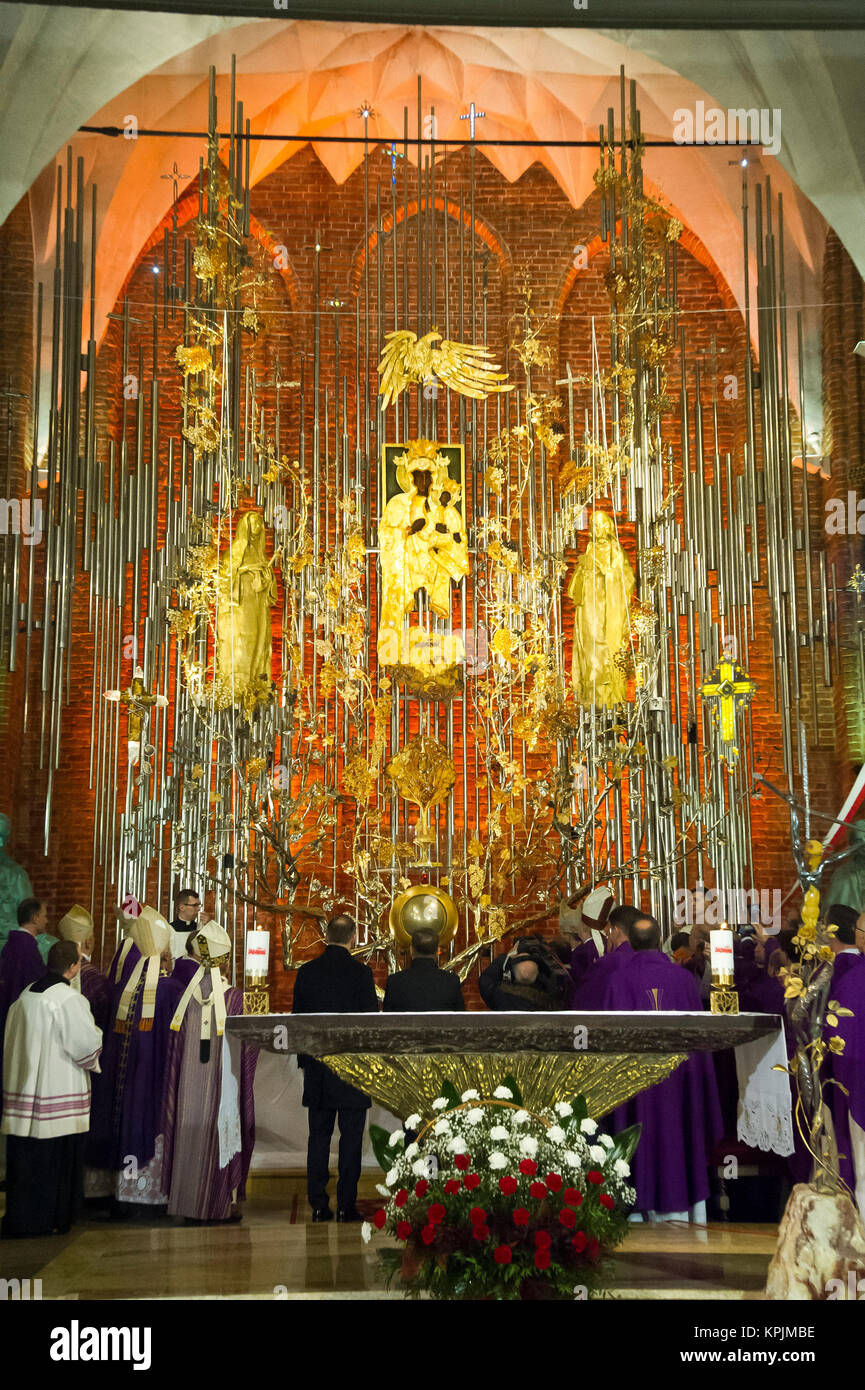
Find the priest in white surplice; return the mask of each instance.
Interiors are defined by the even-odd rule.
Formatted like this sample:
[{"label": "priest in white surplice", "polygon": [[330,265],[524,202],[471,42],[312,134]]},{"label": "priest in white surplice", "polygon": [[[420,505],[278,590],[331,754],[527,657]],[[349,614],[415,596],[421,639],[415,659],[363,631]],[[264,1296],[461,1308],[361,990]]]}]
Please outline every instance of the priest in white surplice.
[{"label": "priest in white surplice", "polygon": [[83,1151],[90,1118],[90,1072],[98,1070],[103,1039],[86,998],[71,987],[80,970],[78,943],[63,939],[49,950],[46,975],[25,989],[8,1012],[3,1063],[3,1132],[7,1137],[7,1195],[1,1235],[5,1238],[65,1233],[76,1218],[83,1198]]}]

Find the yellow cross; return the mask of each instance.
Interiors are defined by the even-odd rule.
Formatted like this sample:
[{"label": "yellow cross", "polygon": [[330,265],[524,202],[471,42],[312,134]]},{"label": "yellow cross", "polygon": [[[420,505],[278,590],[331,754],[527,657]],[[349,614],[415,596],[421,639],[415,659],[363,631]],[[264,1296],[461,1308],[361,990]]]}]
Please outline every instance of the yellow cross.
[{"label": "yellow cross", "polygon": [[[736,713],[738,708],[749,702],[757,689],[756,683],[729,659],[722,659],[715,668],[711,679],[700,686],[700,694],[705,699],[713,699],[717,702],[713,714],[719,725],[722,742],[726,745],[735,745],[736,732]],[[731,760],[729,753],[725,749],[724,758],[729,764]],[[734,762],[738,750],[733,746],[731,750]]]}]

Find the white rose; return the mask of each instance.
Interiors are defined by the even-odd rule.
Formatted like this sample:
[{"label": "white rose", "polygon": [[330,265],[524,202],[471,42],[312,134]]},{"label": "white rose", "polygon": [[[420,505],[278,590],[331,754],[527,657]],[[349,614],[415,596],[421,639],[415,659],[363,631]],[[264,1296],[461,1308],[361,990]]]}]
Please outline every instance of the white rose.
[{"label": "white rose", "polygon": [[590,1118],[586,1118],[581,1121],[580,1128],[583,1134],[594,1135],[599,1127],[596,1120]]},{"label": "white rose", "polygon": [[397,1181],[399,1175],[397,1167],[396,1166],[387,1172],[385,1180],[389,1188]]},{"label": "white rose", "polygon": [[552,1125],[547,1132],[548,1138],[555,1143],[560,1143],[564,1142],[566,1138],[565,1132],[560,1126]]},{"label": "white rose", "polygon": [[495,1141],[506,1141],[510,1136],[510,1132],[503,1126],[499,1125],[493,1127],[490,1131],[490,1138]]},{"label": "white rose", "polygon": [[372,1225],[368,1222],[363,1222],[361,1228],[361,1234],[364,1242],[369,1243],[371,1238],[372,1230]]},{"label": "white rose", "polygon": [[613,1147],[614,1142],[607,1134],[602,1134],[598,1136],[598,1142],[608,1150]]},{"label": "white rose", "polygon": [[594,1145],[589,1148],[589,1157],[595,1162],[599,1164],[603,1164],[606,1158],[606,1150],[599,1145]]},{"label": "white rose", "polygon": [[495,1151],[489,1155],[488,1162],[490,1168],[496,1170],[501,1169],[507,1166],[507,1159],[505,1155],[499,1152]]},{"label": "white rose", "polygon": [[398,1130],[391,1133],[388,1141],[389,1147],[393,1148],[394,1147],[405,1139],[404,1131]]},{"label": "white rose", "polygon": [[449,1132],[450,1128],[450,1123],[446,1118],[442,1118],[436,1122],[433,1128],[433,1133],[437,1136]]},{"label": "white rose", "polygon": [[623,1159],[620,1158],[615,1160],[614,1167],[615,1173],[621,1177],[628,1177],[630,1174],[630,1165]]},{"label": "white rose", "polygon": [[428,1170],[429,1166],[426,1159],[421,1158],[416,1160],[412,1165],[412,1172],[417,1176],[422,1178],[428,1176]]},{"label": "white rose", "polygon": [[461,1098],[462,1102],[466,1102],[479,1099],[479,1092],[474,1089],[470,1089],[461,1094]]},{"label": "white rose", "polygon": [[573,1108],[568,1102],[557,1102],[554,1107],[556,1112],[560,1117],[565,1118],[573,1114]]},{"label": "white rose", "polygon": [[572,1168],[579,1168],[583,1165],[580,1155],[572,1149],[563,1153],[562,1160],[565,1165]]},{"label": "white rose", "polygon": [[432,1109],[436,1111],[444,1109],[449,1103],[446,1097],[438,1097],[432,1101]]},{"label": "white rose", "polygon": [[405,1128],[411,1130],[415,1130],[419,1128],[422,1122],[421,1116],[418,1114],[412,1114],[405,1122]]},{"label": "white rose", "polygon": [[498,1099],[507,1100],[513,1100],[513,1096],[511,1091],[508,1087],[500,1086],[494,1090],[494,1097]]},{"label": "white rose", "polygon": [[416,1142],[412,1142],[406,1147],[404,1155],[406,1159],[411,1160],[419,1151],[419,1147]]},{"label": "white rose", "polygon": [[515,1114],[512,1121],[516,1124],[522,1124],[528,1121],[530,1117],[528,1112],[523,1109],[519,1109]]},{"label": "white rose", "polygon": [[456,1135],[448,1142],[447,1147],[449,1151],[458,1154],[465,1152],[467,1148],[466,1141],[464,1136]]},{"label": "white rose", "polygon": [[376,1184],[376,1192],[385,1198],[389,1198],[391,1194],[390,1193],[389,1188],[381,1184]]},{"label": "white rose", "polygon": [[537,1153],[538,1145],[537,1140],[529,1135],[520,1140],[519,1148],[522,1153],[530,1157],[534,1157]]},{"label": "white rose", "polygon": [[466,1114],[465,1119],[467,1124],[474,1126],[482,1122],[484,1118],[484,1112],[482,1108],[477,1107],[472,1109]]}]

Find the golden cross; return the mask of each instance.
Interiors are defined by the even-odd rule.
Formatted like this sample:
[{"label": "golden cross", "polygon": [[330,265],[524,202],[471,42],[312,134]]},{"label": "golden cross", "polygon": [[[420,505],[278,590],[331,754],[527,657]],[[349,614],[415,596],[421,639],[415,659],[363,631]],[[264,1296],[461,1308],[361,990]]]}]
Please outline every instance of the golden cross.
[{"label": "golden cross", "polygon": [[719,726],[722,741],[726,746],[723,756],[729,767],[739,754],[735,746],[736,730],[736,711],[749,702],[757,689],[756,683],[729,659],[721,659],[712,674],[712,678],[700,687],[700,694],[705,699],[712,699],[716,702],[713,716]]}]

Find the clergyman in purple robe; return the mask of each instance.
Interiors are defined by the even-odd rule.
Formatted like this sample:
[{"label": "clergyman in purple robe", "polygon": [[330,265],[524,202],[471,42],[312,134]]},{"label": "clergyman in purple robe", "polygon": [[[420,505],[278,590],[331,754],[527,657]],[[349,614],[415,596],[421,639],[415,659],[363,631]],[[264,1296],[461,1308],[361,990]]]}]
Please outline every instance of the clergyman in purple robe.
[{"label": "clergyman in purple robe", "polygon": [[128,1215],[130,1207],[149,1210],[150,1215],[167,1208],[167,1193],[162,1180],[162,1120],[165,1073],[170,1023],[181,992],[173,981],[160,975],[160,958],[170,942],[170,924],[153,909],[146,906],[128,928],[131,945],[119,970],[112,992],[102,1057],[103,1077],[94,1089],[88,1163],[93,1169],[110,1171],[114,1215]]},{"label": "clergyman in purple robe", "polygon": [[177,960],[172,976],[183,992],[172,1020],[166,1080],[164,1120],[164,1178],[169,1195],[168,1215],[181,1216],[189,1223],[240,1220],[238,1204],[243,1198],[254,1142],[253,1084],[257,1052],[248,1045],[227,1038],[224,1026],[226,1017],[243,1013],[243,992],[227,985],[219,970],[230,958],[231,939],[217,923],[209,922],[189,939],[190,958]]},{"label": "clergyman in purple robe", "polygon": [[57,930],[60,940],[73,940],[79,945],[80,972],[73,982],[73,986],[89,1003],[94,1020],[99,1028],[105,1031],[111,1000],[111,985],[107,976],[94,966],[91,960],[94,944],[94,926],[91,913],[76,903],[58,923]]},{"label": "clergyman in purple robe", "polygon": [[[638,1094],[612,1114],[614,1131],[640,1122],[643,1130],[632,1163],[633,1182],[637,1193],[636,1210],[648,1220],[671,1219],[705,1221],[705,1203],[710,1191],[708,1166],[711,1150],[724,1131],[711,1053],[695,1053],[669,1077]],[[693,977],[662,953],[660,928],[654,919],[643,919],[627,933],[634,953],[630,960],[610,977],[602,1003],[603,1010],[703,1012],[699,989]]]},{"label": "clergyman in purple robe", "polygon": [[11,931],[0,955],[0,1076],[2,1072],[3,1045],[6,1022],[9,1010],[25,988],[45,975],[46,969],[36,938],[44,930],[47,920],[46,904],[31,898],[21,902],[17,907],[18,928]]},{"label": "clergyman in purple robe", "polygon": [[629,961],[633,954],[633,949],[628,938],[628,930],[635,921],[647,921],[632,904],[619,904],[610,911],[604,931],[606,953],[586,974],[581,985],[574,990],[572,1008],[583,1011],[595,1011],[601,1008],[607,985],[612,976]]},{"label": "clergyman in purple robe", "polygon": [[[837,1025],[825,1027],[827,1040],[837,1037],[844,1041],[842,1053],[830,1052],[826,1072],[831,1079],[840,1084],[825,1086],[824,1096],[831,1108],[842,1177],[854,1194],[861,1215],[865,1220],[865,954],[865,912],[855,922],[838,925],[833,944],[835,955],[829,996],[831,1001],[852,1012],[852,1017],[838,1016]],[[842,909],[839,904],[831,912],[833,922]]]}]

